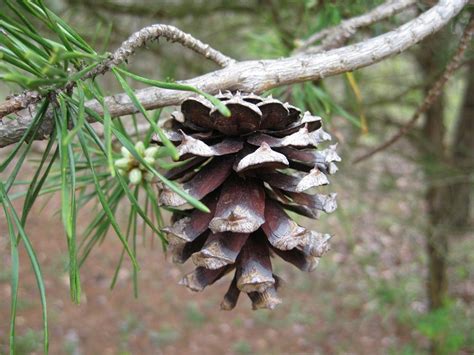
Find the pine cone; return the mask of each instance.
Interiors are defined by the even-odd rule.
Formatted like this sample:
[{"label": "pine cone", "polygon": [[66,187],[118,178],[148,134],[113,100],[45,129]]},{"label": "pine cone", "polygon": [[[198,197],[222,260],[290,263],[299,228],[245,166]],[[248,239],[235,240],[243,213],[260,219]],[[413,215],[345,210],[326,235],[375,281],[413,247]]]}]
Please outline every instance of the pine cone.
[{"label": "pine cone", "polygon": [[[169,139],[176,144],[184,165],[169,171],[165,176],[180,183],[185,191],[208,206],[211,212],[207,213],[194,209],[185,217],[174,215],[174,225],[165,228],[170,243],[169,250],[175,262],[184,263],[189,257],[196,266],[195,270],[184,277],[180,283],[195,291],[200,291],[235,269],[234,277],[221,305],[222,309],[229,310],[235,307],[241,291],[247,294],[254,308],[273,308],[281,302],[275,293],[282,280],[272,272],[271,256],[277,255],[305,272],[314,270],[320,257],[329,249],[328,241],[330,236],[305,229],[294,222],[285,210],[316,219],[320,211],[331,212],[336,209],[335,194],[326,195],[304,193],[309,189],[328,184],[327,175],[335,173],[337,168],[334,162],[340,161],[334,145],[322,150],[313,149],[321,143],[330,140],[330,136],[321,127],[321,118],[301,111],[295,107],[272,98],[264,98],[251,94],[220,93],[217,97],[222,100],[231,112],[231,117],[224,117],[208,100],[198,97],[189,98],[182,103],[181,111],[173,114],[172,129],[164,131]],[[164,186],[159,200],[162,205],[176,207],[187,203],[179,195]],[[160,143],[158,138],[154,137],[155,142]]]}]

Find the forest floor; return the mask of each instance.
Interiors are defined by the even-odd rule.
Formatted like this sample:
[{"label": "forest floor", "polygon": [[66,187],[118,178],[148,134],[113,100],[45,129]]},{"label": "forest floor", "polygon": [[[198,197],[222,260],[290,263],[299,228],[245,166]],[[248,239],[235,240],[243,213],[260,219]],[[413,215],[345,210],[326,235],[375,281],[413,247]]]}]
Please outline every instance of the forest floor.
[{"label": "forest floor", "polygon": [[[451,302],[449,308],[435,314],[426,314],[425,282],[423,177],[414,165],[396,155],[385,152],[369,162],[352,167],[349,156],[332,180],[329,190],[338,192],[339,209],[333,215],[323,216],[318,222],[300,221],[316,230],[334,234],[331,250],[313,273],[303,273],[280,261],[275,262],[276,271],[287,282],[280,292],[284,304],[272,311],[252,311],[248,299],[242,296],[233,312],[219,311],[219,305],[230,281],[227,277],[200,293],[193,293],[178,284],[181,275],[192,269],[192,264],[174,265],[165,257],[157,240],[152,248],[149,234],[138,248],[139,265],[139,297],[134,299],[130,264],[126,262],[120,272],[115,290],[111,291],[110,284],[121,250],[120,243],[113,233],[93,251],[81,269],[82,300],[80,305],[74,305],[69,298],[66,242],[58,213],[60,196],[54,196],[43,209],[40,200],[31,214],[27,229],[38,254],[46,282],[50,327],[50,353],[55,354],[292,354],[299,353],[330,354],[422,354],[427,352],[430,336],[442,339],[448,353],[456,352],[466,354],[474,352],[474,242],[473,233],[452,237],[449,264]],[[42,353],[41,313],[36,283],[26,256],[22,251],[19,308],[17,319],[18,354]],[[0,216],[0,354],[7,352],[10,285],[9,248],[4,219]],[[85,227],[89,216],[85,213],[79,217]]]}]

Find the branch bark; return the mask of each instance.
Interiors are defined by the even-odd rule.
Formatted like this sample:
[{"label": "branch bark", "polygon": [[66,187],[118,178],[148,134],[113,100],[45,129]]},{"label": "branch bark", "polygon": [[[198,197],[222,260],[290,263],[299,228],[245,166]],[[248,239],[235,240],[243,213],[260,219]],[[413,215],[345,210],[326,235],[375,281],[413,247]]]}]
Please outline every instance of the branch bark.
[{"label": "branch bark", "polygon": [[[312,80],[316,80],[326,77],[358,69],[378,62],[388,57],[402,52],[442,28],[463,9],[469,0],[441,0],[438,4],[414,19],[394,30],[363,42],[317,54],[299,55],[281,59],[245,61],[236,63],[227,67],[180,83],[191,85],[211,94],[216,93],[220,90],[236,90],[259,93],[277,87]],[[182,92],[151,87],[136,91],[136,95],[146,109],[154,109],[166,106],[177,105],[192,94],[188,92]],[[6,122],[0,125],[0,147],[10,144],[19,140],[26,129],[32,118],[29,112],[18,113],[21,124],[14,122]],[[116,117],[138,112],[127,94],[118,94],[106,98],[105,102],[112,116]],[[102,114],[102,107],[97,101],[93,100],[86,103],[88,108]],[[48,127],[42,127],[41,134],[35,139],[45,139],[48,135]]]},{"label": "branch bark", "polygon": [[133,54],[136,49],[143,46],[150,40],[156,40],[162,37],[170,41],[179,43],[185,47],[194,51],[222,67],[225,67],[235,62],[235,60],[210,47],[209,45],[204,43],[190,35],[171,25],[156,24],[144,28],[136,32],[117,49],[110,60],[104,65],[110,67],[115,66],[125,61],[126,58]]},{"label": "branch bark", "polygon": [[[398,13],[415,4],[417,0],[388,0],[388,1],[368,12],[362,15],[342,21],[339,25],[325,29],[312,35],[299,46],[296,52],[303,52],[314,53],[329,49],[335,48],[341,45],[355,33],[358,28],[365,27],[390,17]],[[318,40],[322,40],[321,45],[312,47]]]}]

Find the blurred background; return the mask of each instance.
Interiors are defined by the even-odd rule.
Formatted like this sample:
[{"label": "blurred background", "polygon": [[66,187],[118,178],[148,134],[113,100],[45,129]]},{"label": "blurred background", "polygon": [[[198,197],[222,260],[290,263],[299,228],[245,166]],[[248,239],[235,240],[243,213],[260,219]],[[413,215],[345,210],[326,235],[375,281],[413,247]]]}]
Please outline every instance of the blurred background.
[{"label": "blurred background", "polygon": [[[313,273],[304,274],[277,259],[275,268],[286,282],[281,292],[283,304],[273,311],[253,311],[244,296],[232,312],[219,311],[219,304],[229,282],[226,278],[201,293],[193,293],[176,283],[183,274],[192,269],[192,265],[174,265],[166,257],[159,243],[139,228],[137,252],[141,270],[138,276],[138,298],[134,297],[131,269],[127,259],[119,272],[115,289],[109,288],[121,251],[121,244],[111,231],[104,243],[96,246],[81,269],[83,297],[80,306],[70,302],[66,243],[61,223],[59,194],[42,197],[34,207],[27,228],[44,273],[49,309],[52,354],[221,354],[315,353],[320,354],[423,354],[432,351],[448,354],[474,354],[474,239],[472,211],[474,135],[474,78],[472,48],[468,52],[462,66],[445,87],[444,93],[412,130],[393,146],[358,164],[352,163],[355,158],[393,135],[413,114],[455,50],[468,14],[463,13],[444,30],[404,53],[353,73],[276,89],[271,94],[323,117],[326,130],[339,142],[338,151],[343,159],[339,171],[331,180],[331,190],[338,193],[338,211],[317,221],[299,220],[302,225],[333,234],[332,248]],[[372,9],[382,1],[266,0],[231,1],[225,0],[188,1],[50,0],[46,4],[76,29],[97,49],[112,51],[134,31],[153,23],[173,24],[237,60],[288,57],[310,34]],[[186,79],[217,69],[215,64],[180,46],[162,40],[138,51],[129,61],[131,71],[153,79]],[[20,354],[42,353],[41,312],[35,279],[22,253],[22,263],[17,322],[17,349]],[[0,355],[8,351],[10,276],[9,246],[2,214],[0,225]],[[359,31],[351,41],[357,41],[380,34],[409,20],[432,4],[421,1],[406,11]],[[100,79],[111,95],[122,90],[109,74]],[[83,230],[94,216],[84,208],[79,219]],[[0,96],[2,100],[17,89],[0,82]],[[35,170],[26,164],[19,179],[28,179]],[[125,225],[127,209],[118,209],[118,216]],[[40,152],[43,143],[38,141],[35,145]],[[1,159],[10,148],[0,150]]]}]

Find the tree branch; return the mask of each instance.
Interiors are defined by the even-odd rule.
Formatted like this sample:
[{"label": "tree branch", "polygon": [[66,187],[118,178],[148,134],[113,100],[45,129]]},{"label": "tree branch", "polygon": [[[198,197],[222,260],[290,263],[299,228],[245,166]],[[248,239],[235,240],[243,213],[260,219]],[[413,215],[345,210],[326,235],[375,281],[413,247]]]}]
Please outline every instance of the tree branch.
[{"label": "tree branch", "polygon": [[[463,9],[469,0],[441,0],[439,3],[413,20],[392,31],[362,42],[317,54],[305,55],[298,55],[282,59],[246,61],[236,63],[227,67],[180,83],[194,86],[203,91],[213,94],[221,90],[236,90],[259,93],[280,86],[318,79],[358,69],[378,62],[388,57],[402,52],[442,28]],[[151,87],[136,91],[136,96],[147,110],[166,106],[178,105],[193,93],[169,90]],[[29,112],[18,113],[22,124],[7,122],[0,126],[0,147],[7,145],[19,140],[32,119]],[[105,101],[112,116],[117,117],[137,112],[137,109],[126,94],[118,94],[106,98]],[[102,114],[102,107],[95,99],[86,103],[88,108]],[[42,139],[47,138],[49,132],[46,126],[42,127],[40,134],[34,139]]]},{"label": "tree branch", "polygon": [[[388,1],[368,12],[362,15],[342,21],[339,25],[328,28],[316,33],[311,36],[300,45],[296,51],[298,53],[302,52],[313,53],[338,47],[354,35],[358,28],[365,27],[394,15],[415,4],[417,0],[388,0]],[[322,40],[321,46],[311,47],[316,41]]]},{"label": "tree branch", "polygon": [[208,45],[188,34],[171,25],[156,24],[144,28],[138,31],[131,36],[116,50],[109,61],[104,63],[105,71],[125,61],[129,56],[133,54],[136,49],[143,46],[149,41],[158,39],[162,37],[172,42],[176,42],[194,51],[222,67],[225,67],[235,62],[235,60],[222,54],[222,53],[212,48]]},{"label": "tree branch", "polygon": [[400,128],[398,132],[392,137],[372,150],[355,159],[352,164],[356,164],[369,158],[381,151],[385,150],[396,142],[402,137],[410,131],[420,116],[427,111],[438,98],[442,92],[442,88],[457,69],[461,67],[464,54],[469,44],[471,38],[474,32],[474,18],[472,18],[466,27],[456,52],[446,67],[443,73],[430,89],[427,95],[410,120],[410,121]]},{"label": "tree branch", "polygon": [[10,98],[6,101],[0,104],[0,125],[1,123],[1,119],[7,115],[21,110],[26,108],[30,105],[35,103],[39,101],[42,97],[38,92],[34,91],[25,91],[24,93],[14,96]]},{"label": "tree branch", "polygon": [[[156,24],[144,28],[134,33],[125,41],[121,44],[119,48],[102,63],[82,77],[81,80],[86,80],[108,72],[113,67],[122,63],[129,57],[134,54],[135,50],[143,46],[148,42],[153,40],[157,40],[162,37],[169,41],[179,43],[183,46],[192,50],[210,60],[222,67],[232,64],[236,61],[190,35],[173,26],[169,25]],[[0,105],[0,118],[12,113],[22,110],[32,104],[39,102],[43,98],[37,91],[27,91],[19,95],[13,97]],[[76,84],[75,82],[68,82],[62,90],[65,91],[72,89]]]}]

